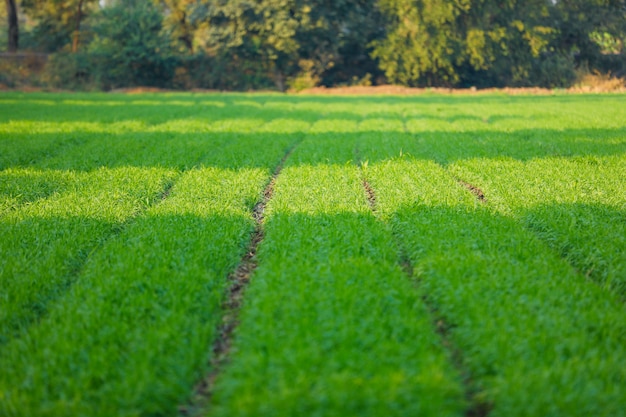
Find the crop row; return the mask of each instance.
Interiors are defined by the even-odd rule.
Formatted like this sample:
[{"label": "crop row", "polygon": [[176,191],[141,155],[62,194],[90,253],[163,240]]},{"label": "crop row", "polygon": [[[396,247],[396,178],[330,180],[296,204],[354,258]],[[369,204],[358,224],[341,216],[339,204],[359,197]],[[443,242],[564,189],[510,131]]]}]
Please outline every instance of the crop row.
[{"label": "crop row", "polygon": [[66,295],[50,306],[47,315],[29,328],[27,333],[5,344],[0,362],[3,372],[0,383],[3,396],[3,414],[36,415],[134,415],[139,409],[143,413],[171,413],[178,402],[183,400],[206,367],[207,349],[220,316],[220,306],[226,283],[225,276],[236,264],[244,248],[252,223],[249,212],[249,202],[257,198],[268,173],[260,169],[233,171],[206,168],[192,170],[182,175],[166,200],[148,210],[114,239],[109,240],[90,258]]},{"label": "crop row", "polygon": [[306,139],[288,160],[275,185],[274,196],[266,207],[265,238],[259,249],[259,266],[247,291],[229,366],[218,378],[209,415],[225,416],[282,415],[453,415],[463,408],[463,394],[459,380],[433,327],[426,309],[402,271],[392,234],[370,211],[362,185],[359,169],[353,164],[344,164],[353,156],[354,142],[338,135],[325,139]]},{"label": "crop row", "polygon": [[[176,176],[173,172],[161,169],[120,168],[116,169],[101,168],[89,173],[61,173],[42,176],[46,180],[62,177],[65,187],[64,191],[8,212],[0,218],[0,251],[3,255],[0,261],[0,277],[3,307],[0,313],[0,337],[4,343],[15,331],[19,332],[45,311],[50,300],[59,296],[72,281],[87,256],[107,236],[111,234],[134,215],[156,200]],[[21,174],[32,174],[32,170]]]},{"label": "crop row", "polygon": [[150,208],[116,237],[107,241],[85,264],[69,290],[48,308],[47,314],[20,336],[3,345],[0,361],[3,372],[0,383],[3,394],[2,409],[4,414],[35,415],[83,414],[96,415],[134,415],[139,409],[143,413],[171,413],[177,404],[182,403],[206,368],[208,351],[218,321],[228,272],[233,270],[245,247],[252,225],[250,210],[268,177],[268,169],[227,170],[214,168],[192,169],[181,176],[166,200]]},{"label": "crop row", "polygon": [[[457,415],[465,407],[477,407],[497,415],[619,415],[625,404],[623,400],[625,322],[622,303],[575,271],[522,223],[482,204],[440,165],[410,157],[387,158],[384,162],[364,165],[365,174],[375,193],[378,223],[368,208],[358,170],[344,163],[352,158],[355,145],[361,158],[368,160],[367,147],[381,138],[362,136],[356,141],[349,135],[336,134],[327,140],[306,140],[291,158],[276,185],[275,197],[268,206],[266,237],[260,248],[260,265],[249,289],[230,367],[218,381],[212,407],[212,415],[271,415],[302,414],[343,415],[351,413],[401,415],[415,411],[425,415]],[[399,267],[403,251],[409,259],[418,288],[414,289]],[[443,342],[434,332],[433,321],[446,328]],[[448,351],[441,346],[449,338],[454,347]],[[394,155],[399,149],[392,145],[384,150]],[[469,397],[469,405],[463,400],[463,390]]]},{"label": "crop row", "polygon": [[87,140],[64,147],[63,152],[29,159],[28,167],[20,168],[31,148],[17,146],[11,164],[19,166],[0,171],[0,191],[3,212],[0,217],[3,238],[0,243],[2,292],[0,359],[0,415],[102,415],[171,414],[186,398],[207,369],[209,350],[221,312],[228,272],[233,270],[246,246],[253,223],[251,211],[269,177],[270,170],[299,138],[288,121],[278,128],[284,133],[278,138],[258,124],[254,142],[230,130],[231,124],[218,121],[210,126],[221,133],[215,137],[199,132],[87,135]]},{"label": "crop row", "polygon": [[[623,115],[617,107],[601,108],[615,98],[456,98],[390,99],[212,96],[210,100],[194,96],[134,98],[79,95],[70,101],[59,95],[13,102],[13,119],[0,115],[0,235],[0,415],[170,415],[191,399],[194,385],[210,372],[211,353],[227,292],[227,277],[242,259],[254,227],[252,211],[279,160],[305,136],[285,164],[266,209],[257,267],[246,292],[232,348],[213,388],[208,415],[457,415],[489,412],[493,415],[624,415],[626,325],[623,300],[626,248]],[[48,109],[31,120],[28,108]],[[466,186],[485,197],[479,201]]]},{"label": "crop row", "polygon": [[609,157],[545,158],[523,162],[511,160],[492,161],[482,159],[459,162],[450,168],[454,174],[481,188],[489,200],[489,205],[495,208],[503,215],[512,215],[520,219],[543,240],[570,262],[584,275],[626,298],[626,221],[622,212],[626,207],[626,162],[622,156]]},{"label": "crop row", "polygon": [[536,132],[528,131],[504,133],[500,131],[487,132],[470,130],[463,132],[452,131],[406,132],[399,124],[387,122],[378,126],[379,132],[370,131],[362,139],[368,162],[383,161],[393,156],[410,155],[417,159],[435,161],[444,166],[449,174],[483,193],[488,205],[504,216],[516,218],[543,240],[553,250],[565,258],[581,273],[624,298],[626,294],[626,224],[623,217],[626,199],[626,164],[623,156],[626,151],[626,142],[620,130],[593,129]]},{"label": "crop row", "polygon": [[450,339],[461,354],[463,366],[470,371],[475,401],[492,405],[494,415],[618,415],[624,410],[624,371],[626,326],[622,303],[572,270],[567,264],[518,222],[482,205],[448,173],[432,162],[399,158],[368,166],[366,175],[376,193],[378,209],[381,217],[388,221],[411,262],[415,277],[420,282],[420,291],[446,325]]}]

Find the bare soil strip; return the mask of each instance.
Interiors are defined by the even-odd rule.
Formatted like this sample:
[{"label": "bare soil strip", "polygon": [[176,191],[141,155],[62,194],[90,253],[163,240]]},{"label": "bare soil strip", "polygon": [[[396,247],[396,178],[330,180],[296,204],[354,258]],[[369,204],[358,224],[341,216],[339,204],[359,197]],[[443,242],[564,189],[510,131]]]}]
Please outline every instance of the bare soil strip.
[{"label": "bare soil strip", "polygon": [[368,181],[364,178],[363,181],[363,186],[367,195],[367,197],[368,203],[373,213],[376,213],[377,209],[376,204],[376,197],[374,191]]},{"label": "bare soil strip", "polygon": [[[612,78],[605,81],[601,80],[587,82],[564,89],[552,89],[536,87],[472,88],[453,88],[437,87],[415,88],[396,85],[356,86],[328,87],[320,86],[298,91],[289,89],[285,94],[292,95],[399,95],[409,96],[429,94],[446,95],[483,95],[487,94],[526,95],[584,94],[611,93],[625,93],[624,78]],[[238,91],[196,88],[180,90],[143,86],[113,89],[107,93],[135,95],[147,93],[186,93],[184,92],[211,94],[220,93],[236,93]],[[73,90],[65,90],[56,88],[31,86],[9,87],[0,82],[0,91],[16,91],[26,93],[53,92],[60,93],[73,93]],[[246,94],[257,94],[278,93],[276,89],[261,89],[253,91],[249,90]]]},{"label": "bare soil strip", "polygon": [[285,162],[296,148],[297,143],[287,151],[275,169],[270,180],[263,191],[261,200],[254,206],[252,213],[255,223],[255,227],[248,246],[237,267],[228,277],[230,284],[227,293],[227,297],[222,307],[224,314],[217,330],[217,336],[211,348],[210,373],[196,385],[191,399],[187,404],[179,406],[179,412],[181,416],[197,416],[206,411],[214,390],[215,382],[229,361],[235,330],[239,323],[239,315],[245,290],[250,281],[250,277],[258,266],[256,255],[259,244],[263,241],[264,235],[263,224],[266,205],[273,196],[276,179],[282,170]]},{"label": "bare soil strip", "polygon": [[487,88],[483,89],[469,88],[445,88],[441,87],[421,88],[414,88],[397,85],[357,86],[332,87],[328,88],[323,86],[305,89],[298,92],[292,91],[291,94],[310,95],[420,95],[428,94],[447,95],[480,95],[497,93],[509,95],[543,95],[566,94],[613,93],[622,93],[626,91],[623,81],[608,83],[597,83],[597,85],[574,86],[567,89],[550,89],[538,87],[525,87]]},{"label": "bare soil strip", "polygon": [[[450,338],[450,326],[438,312],[436,308],[425,294],[422,299],[427,308],[432,320],[434,326],[441,339],[442,344],[448,353],[452,363],[461,376],[465,392],[465,397],[467,404],[465,412],[465,417],[487,417],[493,408],[493,404],[478,398],[479,390],[470,372],[464,364],[462,352],[453,344]],[[412,265],[409,270],[411,271],[410,279],[412,277]]]},{"label": "bare soil strip", "polygon": [[[465,396],[468,406],[465,412],[465,417],[486,417],[493,408],[493,404],[487,403],[478,399],[477,395],[479,392],[473,379],[469,371],[464,365],[462,353],[451,341],[449,331],[450,327],[439,313],[436,308],[426,295],[422,295],[422,299],[432,320],[433,325],[440,337],[443,345],[451,360],[453,365],[462,378],[463,385],[465,389]],[[419,280],[415,278],[413,266],[402,243],[394,233],[394,238],[400,252],[400,265],[408,278],[417,285],[419,285]],[[373,213],[376,214],[375,203],[376,205],[376,196],[374,191],[363,175],[363,184],[368,197],[368,201]],[[484,200],[484,195],[483,198],[478,200]]]},{"label": "bare soil strip", "polygon": [[367,199],[369,206],[373,213],[376,213],[377,209],[376,204],[376,196],[373,189],[367,180],[364,174],[363,166],[362,165],[363,161],[362,161],[359,148],[355,146],[354,155],[354,163],[359,167],[361,175],[362,180],[362,184],[366,193]]},{"label": "bare soil strip", "polygon": [[456,179],[458,183],[466,188],[475,195],[478,200],[482,202],[487,202],[486,198],[482,190],[479,188],[475,186],[460,179]]}]

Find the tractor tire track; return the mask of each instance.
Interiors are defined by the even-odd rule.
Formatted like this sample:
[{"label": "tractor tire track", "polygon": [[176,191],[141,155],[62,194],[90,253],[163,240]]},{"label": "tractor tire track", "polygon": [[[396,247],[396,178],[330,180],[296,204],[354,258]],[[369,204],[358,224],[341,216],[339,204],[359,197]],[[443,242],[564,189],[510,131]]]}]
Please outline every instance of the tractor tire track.
[{"label": "tractor tire track", "polygon": [[[452,364],[461,377],[464,391],[464,396],[468,406],[463,414],[467,417],[486,417],[493,408],[493,404],[481,400],[478,395],[480,392],[477,385],[470,372],[464,364],[463,353],[455,345],[452,341],[450,331],[451,327],[445,320],[445,319],[438,311],[435,304],[429,299],[427,295],[422,295],[421,298],[431,319],[431,323],[439,336],[442,344]],[[420,282],[414,275],[414,268],[402,240],[392,230],[391,232],[399,251],[399,265],[409,280],[419,287]],[[360,166],[362,181],[367,198],[369,206],[375,216],[381,221],[377,214],[376,203],[376,196],[375,191],[368,181],[363,170],[362,166]]]},{"label": "tractor tire track", "polygon": [[483,191],[479,188],[469,183],[462,180],[463,179],[456,178],[456,181],[462,186],[468,190],[473,194],[474,194],[478,201],[482,203],[487,203],[487,200]]},{"label": "tractor tire track", "polygon": [[[569,253],[567,251],[561,250],[543,236],[540,229],[531,225],[525,223],[522,218],[516,216],[517,222],[520,226],[520,227],[529,232],[536,238],[545,245],[548,250],[555,254],[555,256],[563,260],[576,274],[585,278],[585,280],[599,287],[604,289],[603,284],[591,276],[592,271],[585,271],[575,264],[574,260],[569,257]],[[479,188],[459,178],[453,177],[459,184],[468,189],[471,193],[475,195],[477,200],[481,203],[488,204],[488,201],[483,191]],[[615,292],[616,296],[622,303],[626,303],[626,296]]]},{"label": "tractor tire track", "polygon": [[239,324],[239,315],[243,303],[245,292],[251,277],[258,265],[256,256],[258,248],[265,236],[264,229],[265,210],[268,203],[272,198],[276,181],[288,159],[301,141],[301,139],[288,149],[274,170],[262,193],[261,198],[252,209],[252,214],[255,224],[248,246],[237,267],[227,278],[230,285],[228,289],[226,298],[222,306],[223,316],[217,330],[217,336],[211,347],[210,372],[195,387],[191,399],[187,404],[179,406],[179,412],[181,416],[197,416],[206,412],[213,394],[216,381],[230,361],[230,356],[236,330]]}]

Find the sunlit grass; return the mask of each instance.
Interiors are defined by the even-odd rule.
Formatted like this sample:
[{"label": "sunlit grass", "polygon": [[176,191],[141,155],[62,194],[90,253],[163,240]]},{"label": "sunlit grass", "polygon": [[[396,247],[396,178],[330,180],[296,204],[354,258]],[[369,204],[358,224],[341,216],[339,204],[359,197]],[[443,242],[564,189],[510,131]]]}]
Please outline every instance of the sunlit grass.
[{"label": "sunlit grass", "polygon": [[220,318],[219,310],[226,286],[226,274],[234,268],[243,251],[252,228],[251,205],[259,196],[268,174],[262,170],[226,171],[215,169],[202,169],[186,172],[176,184],[167,200],[150,208],[118,236],[108,241],[89,259],[72,286],[50,309],[45,318],[30,328],[28,333],[2,347],[0,386],[3,393],[0,409],[5,414],[35,415],[42,414],[132,415],[138,409],[157,414],[174,412],[178,403],[184,402],[194,383],[206,371],[208,347]]},{"label": "sunlit grass", "polygon": [[602,285],[613,289],[626,297],[626,161],[623,156],[591,157],[568,158],[538,158],[527,161],[479,159],[459,162],[450,167],[451,171],[482,188],[491,205],[503,214],[518,217],[559,253],[573,263],[583,274],[596,280]]},{"label": "sunlit grass", "polygon": [[266,237],[261,246],[259,256],[260,265],[247,292],[231,364],[218,382],[211,410],[215,415],[234,416],[278,415],[456,415],[463,403],[458,375],[452,370],[424,307],[399,267],[398,252],[390,232],[375,217],[368,206],[358,167],[354,164],[328,165],[318,163],[321,155],[333,155],[340,160],[345,151],[354,147],[354,141],[319,141],[312,136],[299,146],[276,182],[274,195],[267,208],[265,224]]},{"label": "sunlit grass", "polygon": [[[63,190],[6,213],[0,219],[0,251],[3,255],[0,260],[1,297],[4,301],[0,313],[0,337],[4,343],[16,332],[21,332],[35,319],[46,311],[50,300],[57,298],[73,280],[77,269],[91,251],[97,248],[101,241],[118,227],[151,204],[174,178],[174,172],[158,169],[121,168],[113,170],[101,169],[85,174],[64,174],[65,183]],[[46,178],[55,178],[53,174]]]},{"label": "sunlit grass", "polygon": [[623,365],[626,352],[622,344],[626,323],[623,304],[571,270],[568,264],[520,224],[481,204],[442,167],[432,163],[405,158],[372,165],[366,169],[366,174],[376,192],[379,211],[389,223],[412,263],[423,296],[428,298],[449,328],[450,335],[470,372],[477,391],[476,398],[493,406],[495,415],[546,415],[548,409],[559,415],[619,414],[626,404],[621,389],[613,389],[613,383],[625,377]]},{"label": "sunlit grass", "polygon": [[[172,415],[194,395],[194,386],[207,374],[228,285],[227,278],[248,248],[255,224],[252,213],[280,160],[288,155],[266,208],[255,273],[246,292],[229,359],[219,375],[207,415],[465,415],[491,409],[491,415],[530,416],[622,415],[626,406],[624,278],[626,274],[626,114],[623,95],[511,97],[505,95],[386,97],[289,96],[273,94],[1,94],[0,105],[0,415]],[[374,192],[367,195],[364,179]]]}]

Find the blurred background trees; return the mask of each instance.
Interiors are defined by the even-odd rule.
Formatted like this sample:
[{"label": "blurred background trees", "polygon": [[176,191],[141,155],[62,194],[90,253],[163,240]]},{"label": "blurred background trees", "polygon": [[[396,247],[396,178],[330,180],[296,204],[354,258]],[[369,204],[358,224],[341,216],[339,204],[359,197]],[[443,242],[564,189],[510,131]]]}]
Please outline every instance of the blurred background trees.
[{"label": "blurred background trees", "polygon": [[7,6],[0,15],[2,49],[9,53],[26,51],[50,54],[41,82],[65,88],[108,89],[140,85],[175,88],[250,89],[301,89],[315,86],[360,85],[391,83],[419,87],[570,86],[583,73],[597,72],[626,76],[626,0],[207,0],[5,0]]}]

